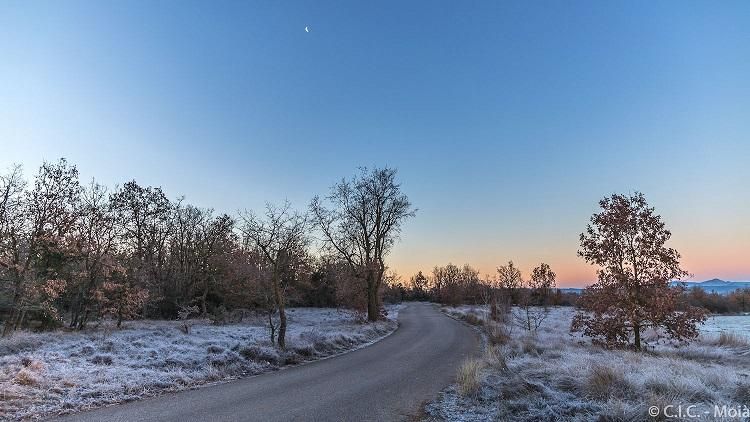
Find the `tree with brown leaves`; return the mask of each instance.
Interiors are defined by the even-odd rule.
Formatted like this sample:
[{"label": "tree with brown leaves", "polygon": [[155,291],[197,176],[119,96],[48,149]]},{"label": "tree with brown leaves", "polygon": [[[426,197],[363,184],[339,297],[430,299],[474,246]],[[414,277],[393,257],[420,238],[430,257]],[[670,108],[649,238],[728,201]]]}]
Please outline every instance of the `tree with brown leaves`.
[{"label": "tree with brown leaves", "polygon": [[581,310],[573,320],[572,329],[592,337],[596,343],[609,347],[631,346],[636,350],[642,350],[642,332],[649,328],[662,330],[667,337],[677,340],[694,339],[698,334],[697,325],[705,320],[704,310],[680,303],[682,287],[672,287],[672,281],[683,279],[688,273],[680,267],[680,254],[674,249],[664,246],[671,236],[662,219],[648,203],[640,192],[630,195],[613,195],[600,200],[601,211],[593,215],[585,233],[580,234],[581,248],[577,254],[593,265],[599,265],[598,282],[585,289],[580,301]]}]

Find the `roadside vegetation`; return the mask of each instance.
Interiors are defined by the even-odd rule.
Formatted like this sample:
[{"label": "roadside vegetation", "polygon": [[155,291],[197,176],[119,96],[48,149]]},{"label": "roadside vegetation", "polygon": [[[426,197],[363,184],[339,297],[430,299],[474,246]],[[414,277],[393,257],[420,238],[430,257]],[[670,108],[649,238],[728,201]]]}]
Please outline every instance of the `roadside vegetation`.
[{"label": "roadside vegetation", "polygon": [[[492,321],[488,306],[464,305],[444,308],[445,312],[480,326],[487,342],[482,356],[461,367],[457,374],[456,383],[444,391],[438,399],[426,406],[427,420],[446,421],[480,421],[491,420],[514,421],[563,420],[580,421],[639,421],[664,419],[650,418],[647,412],[650,405],[664,406],[672,404],[697,405],[696,411],[713,411],[713,405],[744,405],[750,400],[750,343],[747,337],[734,333],[704,333],[688,344],[668,340],[661,332],[650,329],[645,331],[643,339],[649,343],[648,351],[637,352],[626,348],[606,348],[593,344],[590,338],[580,333],[570,333],[570,327],[576,312],[572,307],[554,307],[549,309],[549,316],[536,331],[529,332],[512,321]],[[715,420],[702,414],[701,420]]]},{"label": "roadside vegetation", "polygon": [[[680,253],[666,245],[672,235],[661,218],[647,203],[643,194],[613,195],[600,201],[601,212],[595,213],[581,238],[579,256],[597,267],[598,282],[586,288],[574,307],[558,307],[549,293],[555,282],[555,274],[544,264],[534,269],[527,282],[512,262],[499,268],[495,284],[481,290],[483,305],[458,305],[462,302],[453,297],[445,301],[444,312],[479,328],[486,339],[483,357],[468,359],[459,369],[455,384],[442,393],[440,399],[426,406],[427,420],[474,421],[485,420],[530,421],[546,420],[621,421],[665,420],[665,406],[691,408],[705,420],[732,420],[732,415],[715,415],[715,406],[740,407],[750,401],[750,338],[733,332],[701,333],[700,329],[707,317],[707,310],[695,304],[681,286],[671,284],[689,274],[680,265]],[[660,410],[656,418],[648,411],[653,405]],[[466,266],[462,274],[472,274]]]},{"label": "roadside vegetation", "polygon": [[373,322],[383,318],[383,292],[392,276],[387,273],[386,258],[398,238],[403,223],[416,213],[398,184],[396,170],[390,168],[362,169],[353,177],[334,184],[327,196],[313,198],[310,205],[295,210],[290,203],[268,204],[261,214],[247,209],[236,217],[187,204],[184,198],[170,199],[160,187],[143,186],[134,180],[111,189],[96,182],[81,183],[76,166],[63,159],[44,163],[29,182],[18,165],[0,174],[0,322],[4,338],[20,330],[44,331],[62,328],[81,331],[110,319],[121,329],[130,319],[184,319],[197,316],[221,323],[238,311],[266,312],[272,343],[283,349],[287,329],[286,306],[340,307],[357,311],[363,319]]},{"label": "roadside vegetation", "polygon": [[188,204],[182,196],[172,200],[160,187],[143,186],[134,180],[111,189],[96,182],[81,183],[76,166],[61,158],[58,162],[45,162],[29,182],[18,165],[0,175],[0,417],[29,418],[61,411],[72,411],[177,390],[208,382],[249,375],[331,355],[375,341],[396,328],[394,307],[387,309],[384,300],[394,276],[388,273],[386,258],[399,237],[403,223],[416,213],[400,186],[395,168],[360,169],[353,177],[336,182],[327,194],[295,209],[290,203],[268,204],[262,212],[246,210],[235,216]]}]

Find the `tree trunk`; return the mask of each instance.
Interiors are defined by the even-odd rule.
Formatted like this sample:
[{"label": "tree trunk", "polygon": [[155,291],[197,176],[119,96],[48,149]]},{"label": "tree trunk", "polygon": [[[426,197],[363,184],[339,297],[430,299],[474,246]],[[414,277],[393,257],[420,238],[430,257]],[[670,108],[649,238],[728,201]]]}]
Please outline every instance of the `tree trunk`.
[{"label": "tree trunk", "polygon": [[15,330],[18,320],[20,313],[19,305],[21,301],[20,287],[20,283],[16,281],[15,291],[11,307],[11,312],[6,320],[3,331],[2,337],[5,337]]},{"label": "tree trunk", "polygon": [[205,318],[207,315],[207,304],[208,286],[206,285],[202,294],[201,299],[202,316]]},{"label": "tree trunk", "polygon": [[641,339],[640,326],[638,323],[634,322],[633,321],[634,338],[634,342],[635,350],[637,351],[641,351]]},{"label": "tree trunk", "polygon": [[373,270],[367,270],[367,278],[368,308],[368,321],[373,322],[379,320],[379,313],[377,297],[377,284],[375,279],[375,275]]},{"label": "tree trunk", "polygon": [[15,326],[15,323],[18,317],[18,311],[15,306],[13,306],[10,314],[6,320],[5,323],[2,335],[2,337],[8,336],[13,330]]},{"label": "tree trunk", "polygon": [[279,313],[280,322],[278,332],[278,344],[280,348],[285,349],[285,336],[287,323],[283,293],[280,285],[280,281],[278,273],[275,270],[275,274],[273,276],[273,284],[274,296]]},{"label": "tree trunk", "polygon": [[276,340],[275,332],[276,328],[273,321],[273,312],[270,308],[268,311],[268,320],[270,331],[270,341],[272,345],[274,345]]},{"label": "tree trunk", "polygon": [[117,328],[120,329],[122,324],[123,318],[123,314],[122,309],[119,309],[118,311]]}]

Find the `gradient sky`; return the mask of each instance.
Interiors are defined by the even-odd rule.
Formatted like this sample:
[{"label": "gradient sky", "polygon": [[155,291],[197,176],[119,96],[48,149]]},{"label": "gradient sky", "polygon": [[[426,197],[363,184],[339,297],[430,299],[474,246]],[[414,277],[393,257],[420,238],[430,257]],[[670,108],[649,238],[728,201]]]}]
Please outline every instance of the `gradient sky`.
[{"label": "gradient sky", "polygon": [[113,185],[135,178],[139,183],[161,186],[172,196],[185,195],[190,203],[229,212],[288,199],[301,208],[341,177],[352,175],[358,166],[389,165],[398,167],[404,190],[419,209],[417,218],[408,223],[389,262],[405,279],[418,269],[429,271],[435,264],[470,263],[486,274],[511,258],[526,272],[542,260],[552,265],[562,286],[581,286],[593,279],[593,269],[576,257],[579,236],[601,197],[616,192],[643,191],[674,232],[672,245],[682,252],[684,266],[699,280],[715,277],[733,280],[750,280],[750,2],[633,1],[605,2],[429,1],[294,1],[200,2],[174,1],[4,1],[0,3],[0,168],[21,162],[30,176],[42,161],[65,156],[79,167],[83,178]]}]

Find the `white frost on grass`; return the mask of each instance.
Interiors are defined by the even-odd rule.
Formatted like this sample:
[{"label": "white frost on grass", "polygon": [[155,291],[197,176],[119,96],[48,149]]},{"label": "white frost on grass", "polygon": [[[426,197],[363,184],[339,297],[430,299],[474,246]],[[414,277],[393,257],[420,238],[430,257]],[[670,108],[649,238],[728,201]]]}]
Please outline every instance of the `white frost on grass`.
[{"label": "white frost on grass", "polygon": [[[510,339],[505,340],[488,334],[488,346],[483,357],[479,392],[470,396],[461,395],[456,384],[442,393],[439,399],[426,407],[428,420],[469,421],[499,420],[506,421],[568,420],[573,421],[631,421],[654,420],[647,415],[649,406],[682,405],[696,405],[702,420],[713,420],[713,405],[750,406],[750,346],[739,336],[720,337],[709,329],[694,342],[686,345],[658,339],[657,333],[649,332],[646,337],[654,346],[647,352],[638,353],[624,350],[607,350],[591,345],[590,339],[569,332],[574,308],[553,308],[543,326],[534,335],[514,326],[510,332]],[[486,307],[443,308],[445,312],[469,322],[481,317],[481,325],[487,328],[488,313]],[[703,415],[705,409],[712,414]]]},{"label": "white frost on grass", "polygon": [[376,341],[396,329],[399,305],[388,307],[388,320],[370,324],[363,323],[355,314],[344,310],[312,308],[293,308],[288,310],[287,350],[282,351],[270,345],[268,328],[262,315],[237,324],[213,325],[207,321],[195,321],[189,334],[183,334],[178,321],[140,321],[128,323],[123,330],[92,329],[82,332],[16,333],[12,337],[0,340],[0,419],[36,418],[62,412],[74,411],[133,400],[167,391],[175,391],[206,383],[262,373],[284,366],[335,355]]}]

